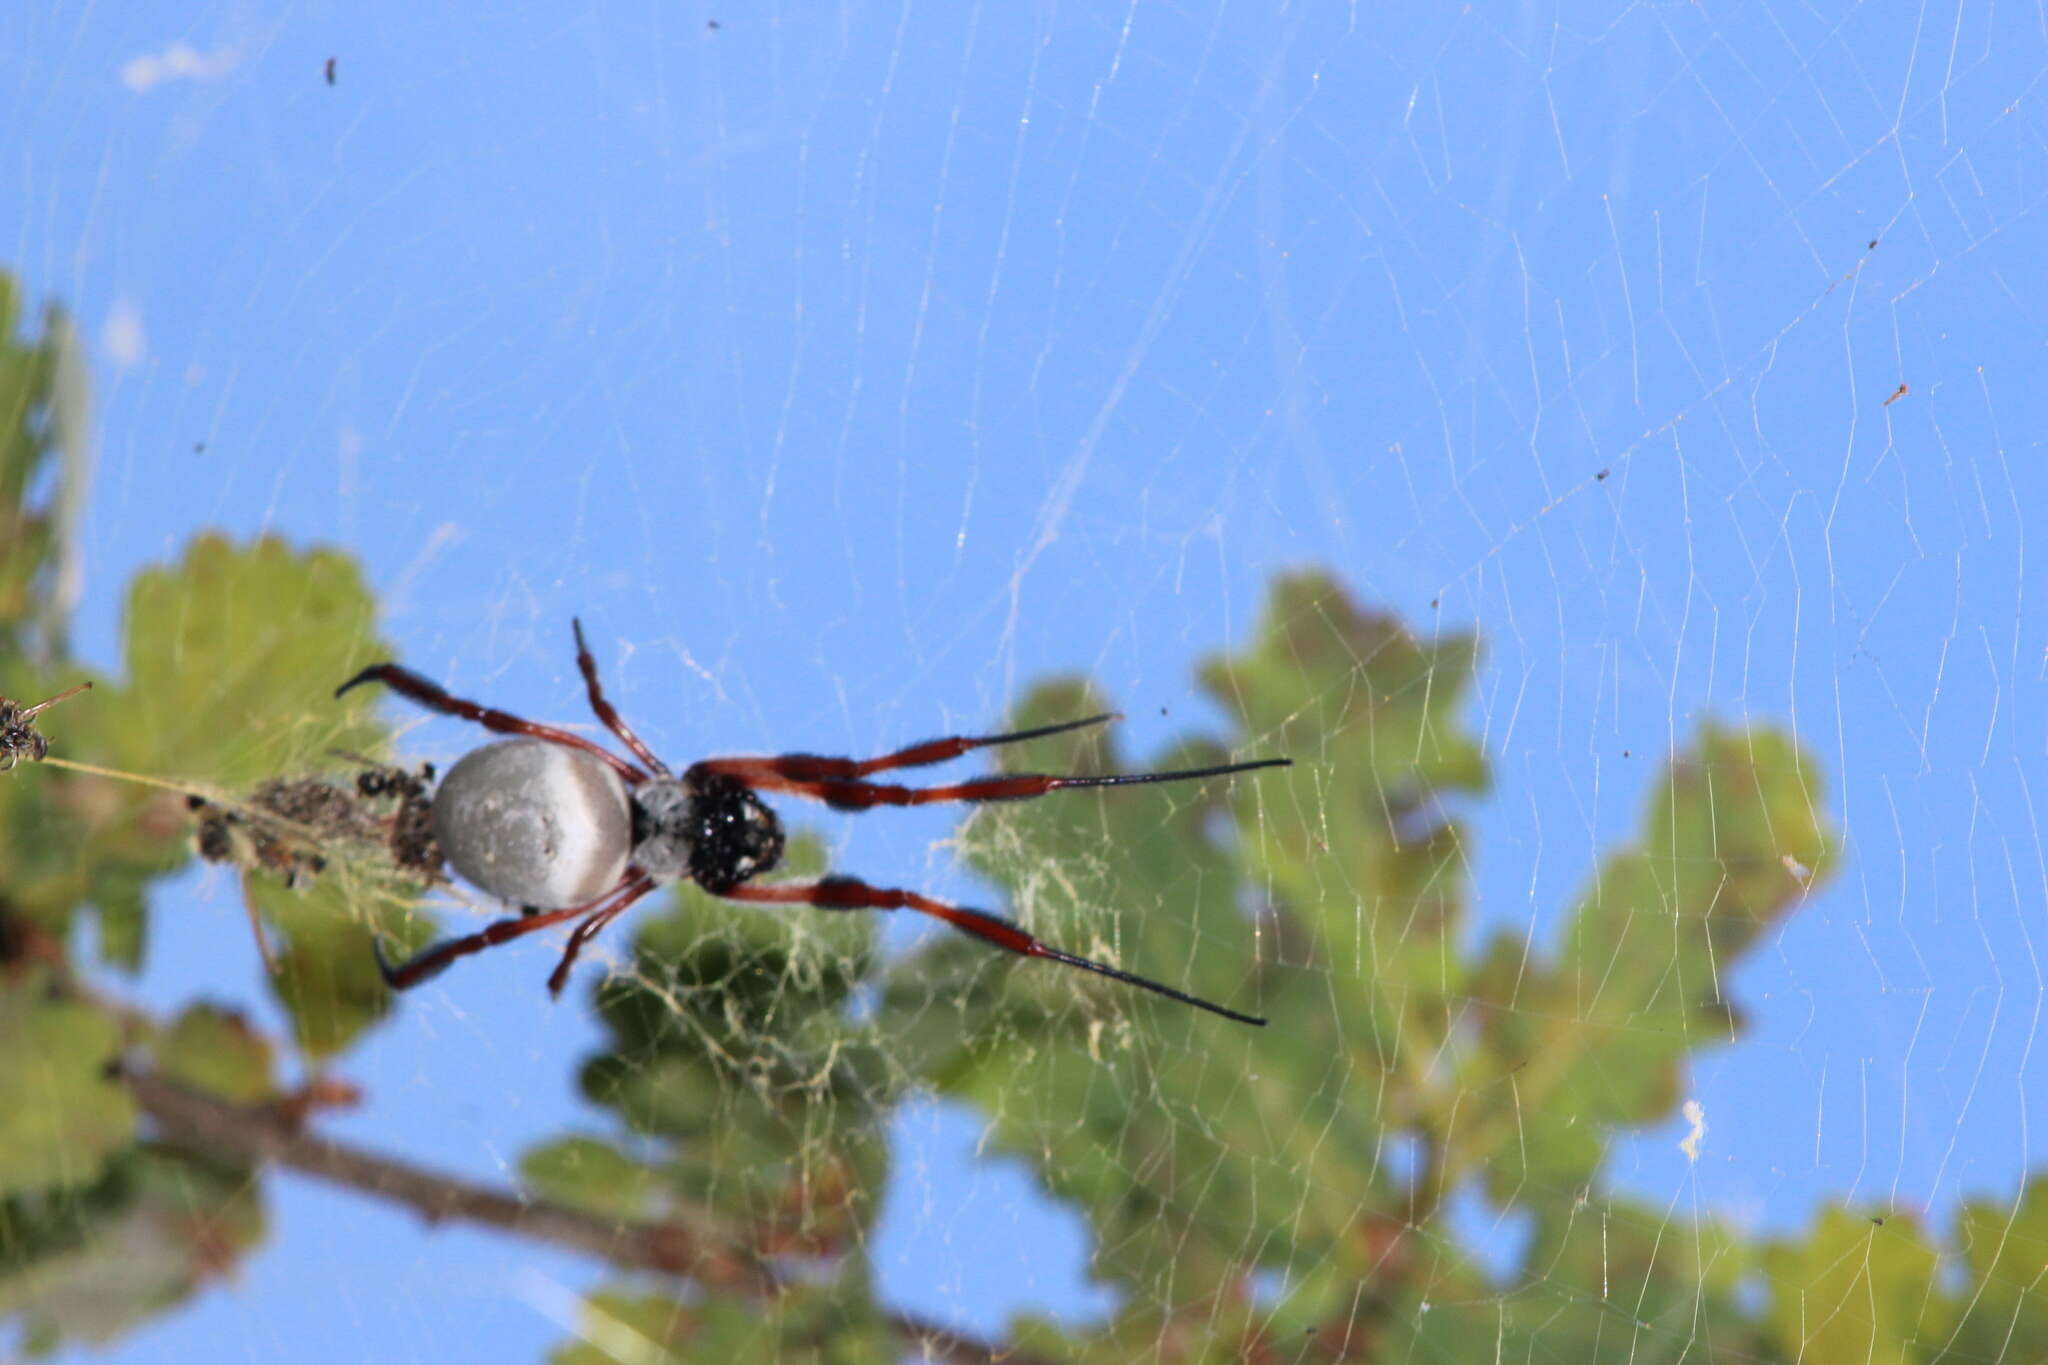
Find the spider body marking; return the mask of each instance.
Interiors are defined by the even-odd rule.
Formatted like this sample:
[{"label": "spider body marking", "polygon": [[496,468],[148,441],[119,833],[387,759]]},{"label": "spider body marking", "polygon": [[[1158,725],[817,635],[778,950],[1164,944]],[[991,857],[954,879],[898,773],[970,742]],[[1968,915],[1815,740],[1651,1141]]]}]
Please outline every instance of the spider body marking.
[{"label": "spider body marking", "polygon": [[577,660],[593,712],[634,757],[629,761],[577,735],[455,697],[428,679],[390,662],[370,665],[337,689],[336,696],[375,680],[431,710],[464,718],[511,738],[475,749],[452,768],[433,797],[432,823],[450,865],[466,880],[525,911],[475,933],[435,944],[396,967],[377,957],[387,985],[401,991],[431,978],[458,959],[556,924],[577,921],[548,985],[558,996],[585,942],[658,885],[686,879],[724,900],[836,910],[915,909],[1008,952],[1064,963],[1245,1024],[1267,1022],[1113,966],[1053,948],[1005,918],[844,876],[762,886],[752,880],[777,866],[785,845],[781,823],[758,793],[777,792],[813,799],[843,811],[937,803],[1027,799],[1059,790],[1201,779],[1290,764],[1284,757],[1179,771],[1107,775],[1005,774],[924,788],[869,780],[874,774],[941,763],[971,751],[1107,723],[1111,714],[987,737],[943,737],[867,760],[805,754],[707,759],[676,776],[633,732],[603,695],[594,661],[576,621]]}]

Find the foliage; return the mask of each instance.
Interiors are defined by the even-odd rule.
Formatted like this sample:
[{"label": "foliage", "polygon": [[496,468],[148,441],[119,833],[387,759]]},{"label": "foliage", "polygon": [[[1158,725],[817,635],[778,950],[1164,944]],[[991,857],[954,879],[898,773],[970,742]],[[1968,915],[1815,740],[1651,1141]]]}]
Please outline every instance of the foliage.
[{"label": "foliage", "polygon": [[[874,914],[762,914],[679,888],[636,918],[629,964],[590,987],[606,1039],[579,1076],[604,1125],[537,1144],[519,1166],[530,1207],[645,1234],[556,1359],[596,1362],[620,1339],[654,1359],[891,1361],[927,1334],[877,1302],[868,1262],[893,1113],[910,1098],[943,1094],[986,1114],[990,1140],[1089,1220],[1095,1276],[1118,1290],[1116,1313],[1095,1327],[1020,1320],[1002,1345],[949,1342],[942,1353],[1045,1360],[1998,1359],[2048,1343],[2048,1180],[2035,1178],[2011,1205],[1969,1204],[1948,1240],[1893,1209],[1828,1208],[1801,1234],[1772,1241],[1629,1202],[1602,1187],[1610,1144],[1678,1114],[1691,1061],[1743,1034],[1726,986],[1747,954],[1824,888],[1839,864],[1818,767],[1790,733],[1762,721],[1704,722],[1646,787],[1638,832],[1599,861],[1538,940],[1472,922],[1473,838],[1461,813],[1493,780],[1466,701],[1482,657],[1473,635],[1419,636],[1306,572],[1276,581],[1250,647],[1204,664],[1200,680],[1228,724],[1132,766],[1152,769],[1289,753],[1296,766],[1230,782],[1145,787],[981,808],[957,835],[959,855],[1042,938],[1272,1018],[1261,1031],[943,933],[903,960],[876,951]],[[331,768],[330,750],[379,753],[387,739],[364,696],[332,701],[332,684],[378,656],[373,603],[345,554],[207,537],[130,586],[123,672],[46,720],[54,759],[0,777],[0,1303],[29,1353],[139,1329],[262,1245],[264,1192],[247,1149],[203,1140],[148,1104],[132,1078],[157,1074],[286,1142],[324,1091],[284,1092],[275,1053],[232,1008],[201,1001],[162,1021],[95,990],[72,957],[89,936],[106,966],[132,972],[149,948],[149,884],[193,856],[186,791],[232,807],[265,780]],[[286,830],[318,853],[319,877],[297,885],[307,857],[252,857],[250,904],[284,945],[276,986],[302,1060],[338,1063],[390,1007],[368,952],[372,929],[418,943],[417,891],[375,843],[331,830]],[[17,296],[0,277],[0,694],[34,700],[84,676],[64,656],[56,568],[66,548],[50,504],[63,323],[19,343]],[[1124,771],[1111,734],[1053,735],[1001,753],[1014,771]],[[1446,1213],[1455,1195],[1480,1199],[1528,1229],[1511,1266],[1483,1265]],[[1110,708],[1083,680],[1035,688],[1011,718],[1021,728]],[[815,841],[796,840],[789,872],[823,868]]]},{"label": "foliage", "polygon": [[[90,916],[101,963],[132,972],[148,950],[148,883],[187,864],[193,849],[186,792],[229,800],[263,776],[312,765],[331,748],[376,751],[387,737],[365,708],[334,705],[331,681],[385,651],[371,630],[372,605],[352,561],[334,551],[297,552],[270,538],[239,547],[211,535],[195,540],[178,563],[142,575],[130,588],[124,641],[125,683],[97,677],[95,689],[38,718],[57,761],[18,767],[0,781],[0,1316],[17,1319],[31,1351],[69,1339],[104,1341],[145,1321],[233,1266],[262,1236],[261,1202],[247,1166],[155,1140],[116,1071],[136,1058],[234,1099],[277,1098],[268,1048],[225,1012],[197,1001],[176,1020],[160,1022],[93,992],[70,957]],[[64,656],[61,614],[53,611],[65,546],[62,507],[83,469],[59,457],[69,328],[53,309],[38,340],[18,342],[19,301],[12,282],[0,274],[0,696],[38,700],[86,676]],[[388,1007],[368,954],[368,920],[406,905],[342,894],[340,878],[316,917],[274,921],[291,946],[278,984],[306,1052],[340,1049]],[[281,890],[257,878],[251,894],[267,901]],[[170,777],[153,783],[124,780],[122,773]]]}]

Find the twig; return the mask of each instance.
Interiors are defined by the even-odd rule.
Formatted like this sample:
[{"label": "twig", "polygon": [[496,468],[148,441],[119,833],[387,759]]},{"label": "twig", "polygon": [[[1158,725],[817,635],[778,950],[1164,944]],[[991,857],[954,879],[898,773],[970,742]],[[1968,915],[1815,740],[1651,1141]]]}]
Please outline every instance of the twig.
[{"label": "twig", "polygon": [[[720,1243],[678,1223],[606,1218],[567,1206],[476,1184],[310,1133],[275,1105],[243,1105],[216,1098],[149,1071],[128,1069],[121,1076],[139,1104],[165,1136],[205,1151],[275,1164],[408,1206],[432,1224],[452,1220],[480,1224],[586,1253],[620,1267],[686,1276],[710,1286],[767,1298],[785,1287],[782,1276],[746,1248]],[[953,1365],[1043,1365],[1025,1357],[909,1315],[884,1314],[890,1327],[929,1358]]]},{"label": "twig", "polygon": [[123,1078],[143,1110],[171,1135],[208,1150],[276,1164],[412,1207],[431,1223],[452,1220],[482,1224],[583,1251],[623,1267],[687,1275],[707,1284],[765,1296],[781,1286],[774,1272],[740,1248],[712,1246],[680,1224],[605,1218],[574,1208],[476,1184],[303,1131],[273,1107],[238,1105],[194,1090],[152,1072],[131,1069]]}]

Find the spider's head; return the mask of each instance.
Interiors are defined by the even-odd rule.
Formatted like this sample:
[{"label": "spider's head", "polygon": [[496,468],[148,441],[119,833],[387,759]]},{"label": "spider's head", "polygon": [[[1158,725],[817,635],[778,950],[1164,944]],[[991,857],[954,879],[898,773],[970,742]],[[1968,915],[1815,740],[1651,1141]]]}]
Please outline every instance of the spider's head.
[{"label": "spider's head", "polygon": [[726,775],[694,773],[682,780],[656,779],[633,789],[633,863],[659,881],[687,876],[715,896],[777,866],[783,854],[785,839],[778,817],[743,783]]}]

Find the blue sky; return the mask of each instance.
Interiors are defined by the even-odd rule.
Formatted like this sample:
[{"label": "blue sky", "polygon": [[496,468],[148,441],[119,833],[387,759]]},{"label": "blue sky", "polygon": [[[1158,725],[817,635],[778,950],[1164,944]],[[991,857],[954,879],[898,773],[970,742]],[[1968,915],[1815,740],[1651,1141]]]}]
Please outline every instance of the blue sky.
[{"label": "blue sky", "polygon": [[[2044,513],[2043,33],[2038,14],[2011,7],[1685,5],[645,7],[295,5],[274,19],[245,8],[26,4],[0,16],[0,263],[77,312],[92,350],[97,440],[79,644],[112,668],[124,582],[207,527],[343,546],[361,558],[406,663],[524,714],[580,718],[567,621],[582,614],[616,700],[660,752],[868,751],[990,721],[1034,678],[1085,669],[1129,712],[1124,752],[1143,755],[1209,715],[1189,680],[1194,659],[1244,640],[1273,573],[1318,564],[1422,630],[1477,628],[1487,649],[1472,716],[1496,761],[1497,797],[1477,810],[1481,920],[1545,935],[1598,852],[1633,830],[1657,762],[1707,715],[1793,724],[1819,759],[1849,857],[1841,878],[1747,960],[1732,985],[1752,1032],[1695,1073],[1711,1136],[1697,1166],[1661,1131],[1617,1153],[1616,1180],[1654,1203],[1790,1228],[1829,1198],[1888,1200],[1943,1216],[2042,1164],[2043,888],[2044,614],[2026,551]],[[593,1267],[278,1178],[274,1240],[243,1278],[114,1352],[113,1359],[531,1357],[555,1339]],[[347,1069],[372,1097],[338,1132],[483,1178],[506,1178],[522,1147],[578,1119],[566,1078],[595,1035],[578,1007],[545,1004],[538,947],[469,965],[420,992]],[[922,1110],[907,1123],[876,1258],[897,1305],[994,1334],[1011,1311],[1098,1312],[1077,1221],[974,1152],[971,1116]],[[145,998],[262,999],[233,884],[202,872],[165,889]],[[967,890],[932,812],[821,824],[842,861],[946,894]],[[442,720],[410,731],[407,752],[446,760],[476,737]]]}]

